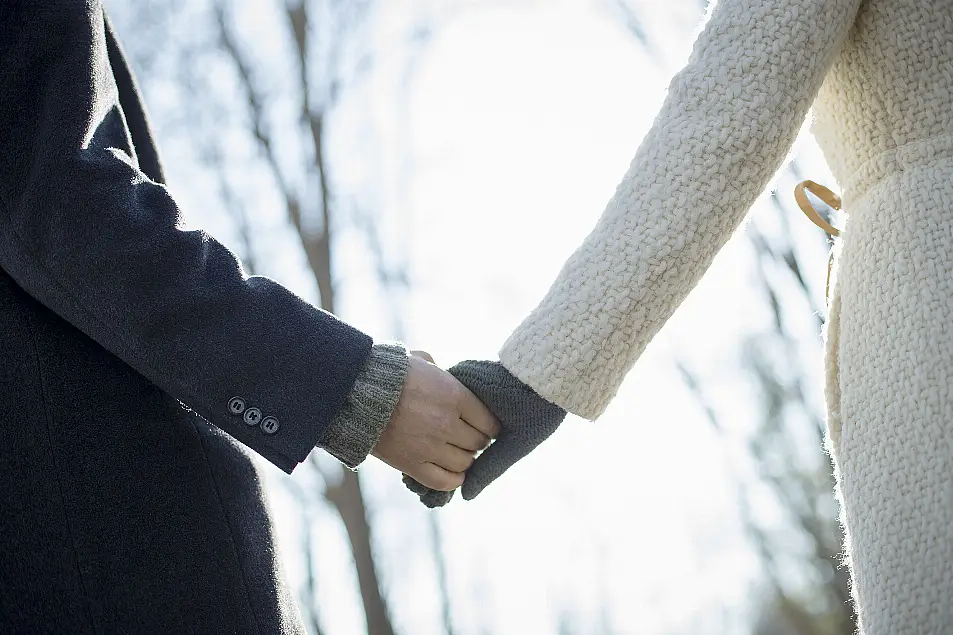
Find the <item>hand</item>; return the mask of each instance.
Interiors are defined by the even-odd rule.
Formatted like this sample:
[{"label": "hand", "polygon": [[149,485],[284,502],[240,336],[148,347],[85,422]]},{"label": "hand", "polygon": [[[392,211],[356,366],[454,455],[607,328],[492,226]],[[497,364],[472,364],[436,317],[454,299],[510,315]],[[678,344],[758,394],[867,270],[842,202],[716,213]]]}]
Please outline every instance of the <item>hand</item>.
[{"label": "hand", "polygon": [[[503,423],[501,437],[479,456],[467,473],[462,492],[464,499],[471,500],[513,465],[532,451],[556,430],[566,415],[566,411],[544,399],[505,369],[499,362],[479,361],[464,361],[448,370],[488,405]],[[438,507],[448,503],[452,495],[430,489],[405,477],[403,482],[429,507]]]},{"label": "hand", "polygon": [[444,492],[453,491],[464,482],[464,474],[473,462],[476,453],[485,448],[500,431],[499,421],[467,388],[445,371],[432,364],[430,356],[422,352],[414,352],[399,401],[372,454],[430,489]]}]

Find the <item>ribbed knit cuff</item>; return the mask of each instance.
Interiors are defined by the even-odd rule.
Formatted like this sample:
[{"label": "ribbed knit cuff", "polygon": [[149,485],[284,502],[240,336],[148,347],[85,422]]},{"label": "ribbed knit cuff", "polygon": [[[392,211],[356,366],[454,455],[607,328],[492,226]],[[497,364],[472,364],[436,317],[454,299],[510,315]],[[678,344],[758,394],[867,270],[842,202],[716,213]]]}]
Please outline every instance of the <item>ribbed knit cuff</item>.
[{"label": "ribbed knit cuff", "polygon": [[363,462],[378,442],[398,402],[409,367],[410,361],[407,349],[402,344],[380,343],[373,346],[369,357],[357,379],[341,410],[332,420],[317,445],[335,457],[350,469],[354,469]]}]

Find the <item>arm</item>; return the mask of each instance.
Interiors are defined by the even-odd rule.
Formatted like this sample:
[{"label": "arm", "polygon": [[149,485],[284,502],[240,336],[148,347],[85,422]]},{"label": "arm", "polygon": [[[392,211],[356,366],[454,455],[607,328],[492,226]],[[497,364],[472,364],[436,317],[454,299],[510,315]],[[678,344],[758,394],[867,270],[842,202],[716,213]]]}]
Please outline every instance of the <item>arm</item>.
[{"label": "arm", "polygon": [[[167,188],[148,179],[139,169],[109,69],[100,2],[49,0],[42,2],[10,1],[0,7],[0,170],[0,266],[34,297],[176,398],[289,473],[325,435],[330,421],[340,410],[372,350],[370,338],[301,299],[268,278],[247,276],[232,253],[204,232],[187,228]],[[248,423],[229,406],[234,396],[280,422],[273,435]]]},{"label": "arm", "polygon": [[[722,0],[714,9],[685,68],[674,77],[661,110],[596,227],[564,266],[544,299],[505,342],[498,362],[465,362],[450,370],[494,411],[502,423],[502,435],[469,469],[462,493],[469,500],[553,433],[568,411],[591,420],[601,415],[640,354],[694,287],[783,162],[818,91],[853,22],[860,0]],[[449,496],[406,482],[428,507],[447,504]]]},{"label": "arm", "polygon": [[639,355],[697,283],[782,163],[854,19],[860,0],[721,0],[697,41],[687,66],[673,78],[664,105],[593,232],[567,262],[544,299],[509,338],[499,354],[503,366],[546,399],[582,417],[594,419],[601,415]]}]

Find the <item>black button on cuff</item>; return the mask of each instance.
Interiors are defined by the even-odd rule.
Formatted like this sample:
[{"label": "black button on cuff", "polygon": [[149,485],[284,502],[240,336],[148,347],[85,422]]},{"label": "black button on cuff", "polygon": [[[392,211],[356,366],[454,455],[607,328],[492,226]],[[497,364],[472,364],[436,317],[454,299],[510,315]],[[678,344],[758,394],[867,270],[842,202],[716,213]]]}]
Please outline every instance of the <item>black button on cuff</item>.
[{"label": "black button on cuff", "polygon": [[273,435],[279,430],[280,426],[279,422],[276,417],[270,416],[265,417],[260,409],[256,407],[247,407],[247,403],[245,399],[239,396],[231,398],[228,402],[228,408],[229,412],[235,415],[241,415],[245,424],[249,426],[259,426],[262,432],[269,435]]},{"label": "black button on cuff", "polygon": [[246,401],[241,397],[236,396],[230,399],[228,403],[228,407],[229,411],[233,414],[238,415],[242,414],[246,409]]},{"label": "black button on cuff", "polygon": [[247,409],[244,413],[243,419],[246,424],[250,426],[260,425],[262,418],[262,414],[261,410],[255,407],[252,407]]},{"label": "black button on cuff", "polygon": [[280,426],[278,421],[275,417],[269,416],[264,418],[261,422],[260,427],[262,431],[266,434],[270,435],[275,434],[278,430]]}]

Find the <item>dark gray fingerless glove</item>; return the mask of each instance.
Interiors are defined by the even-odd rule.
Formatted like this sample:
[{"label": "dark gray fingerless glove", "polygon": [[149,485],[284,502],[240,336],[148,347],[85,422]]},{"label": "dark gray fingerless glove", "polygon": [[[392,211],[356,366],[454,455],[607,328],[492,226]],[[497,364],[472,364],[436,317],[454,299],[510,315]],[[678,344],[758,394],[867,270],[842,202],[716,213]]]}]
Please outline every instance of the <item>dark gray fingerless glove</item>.
[{"label": "dark gray fingerless glove", "polygon": [[[467,472],[465,481],[461,489],[465,500],[471,500],[513,465],[532,451],[556,430],[565,417],[566,411],[541,397],[532,389],[514,376],[498,362],[469,360],[459,363],[448,371],[479,398],[500,419],[502,431],[498,439],[479,456]],[[404,482],[428,508],[443,506],[451,500],[453,493],[431,490],[405,475]]]}]

